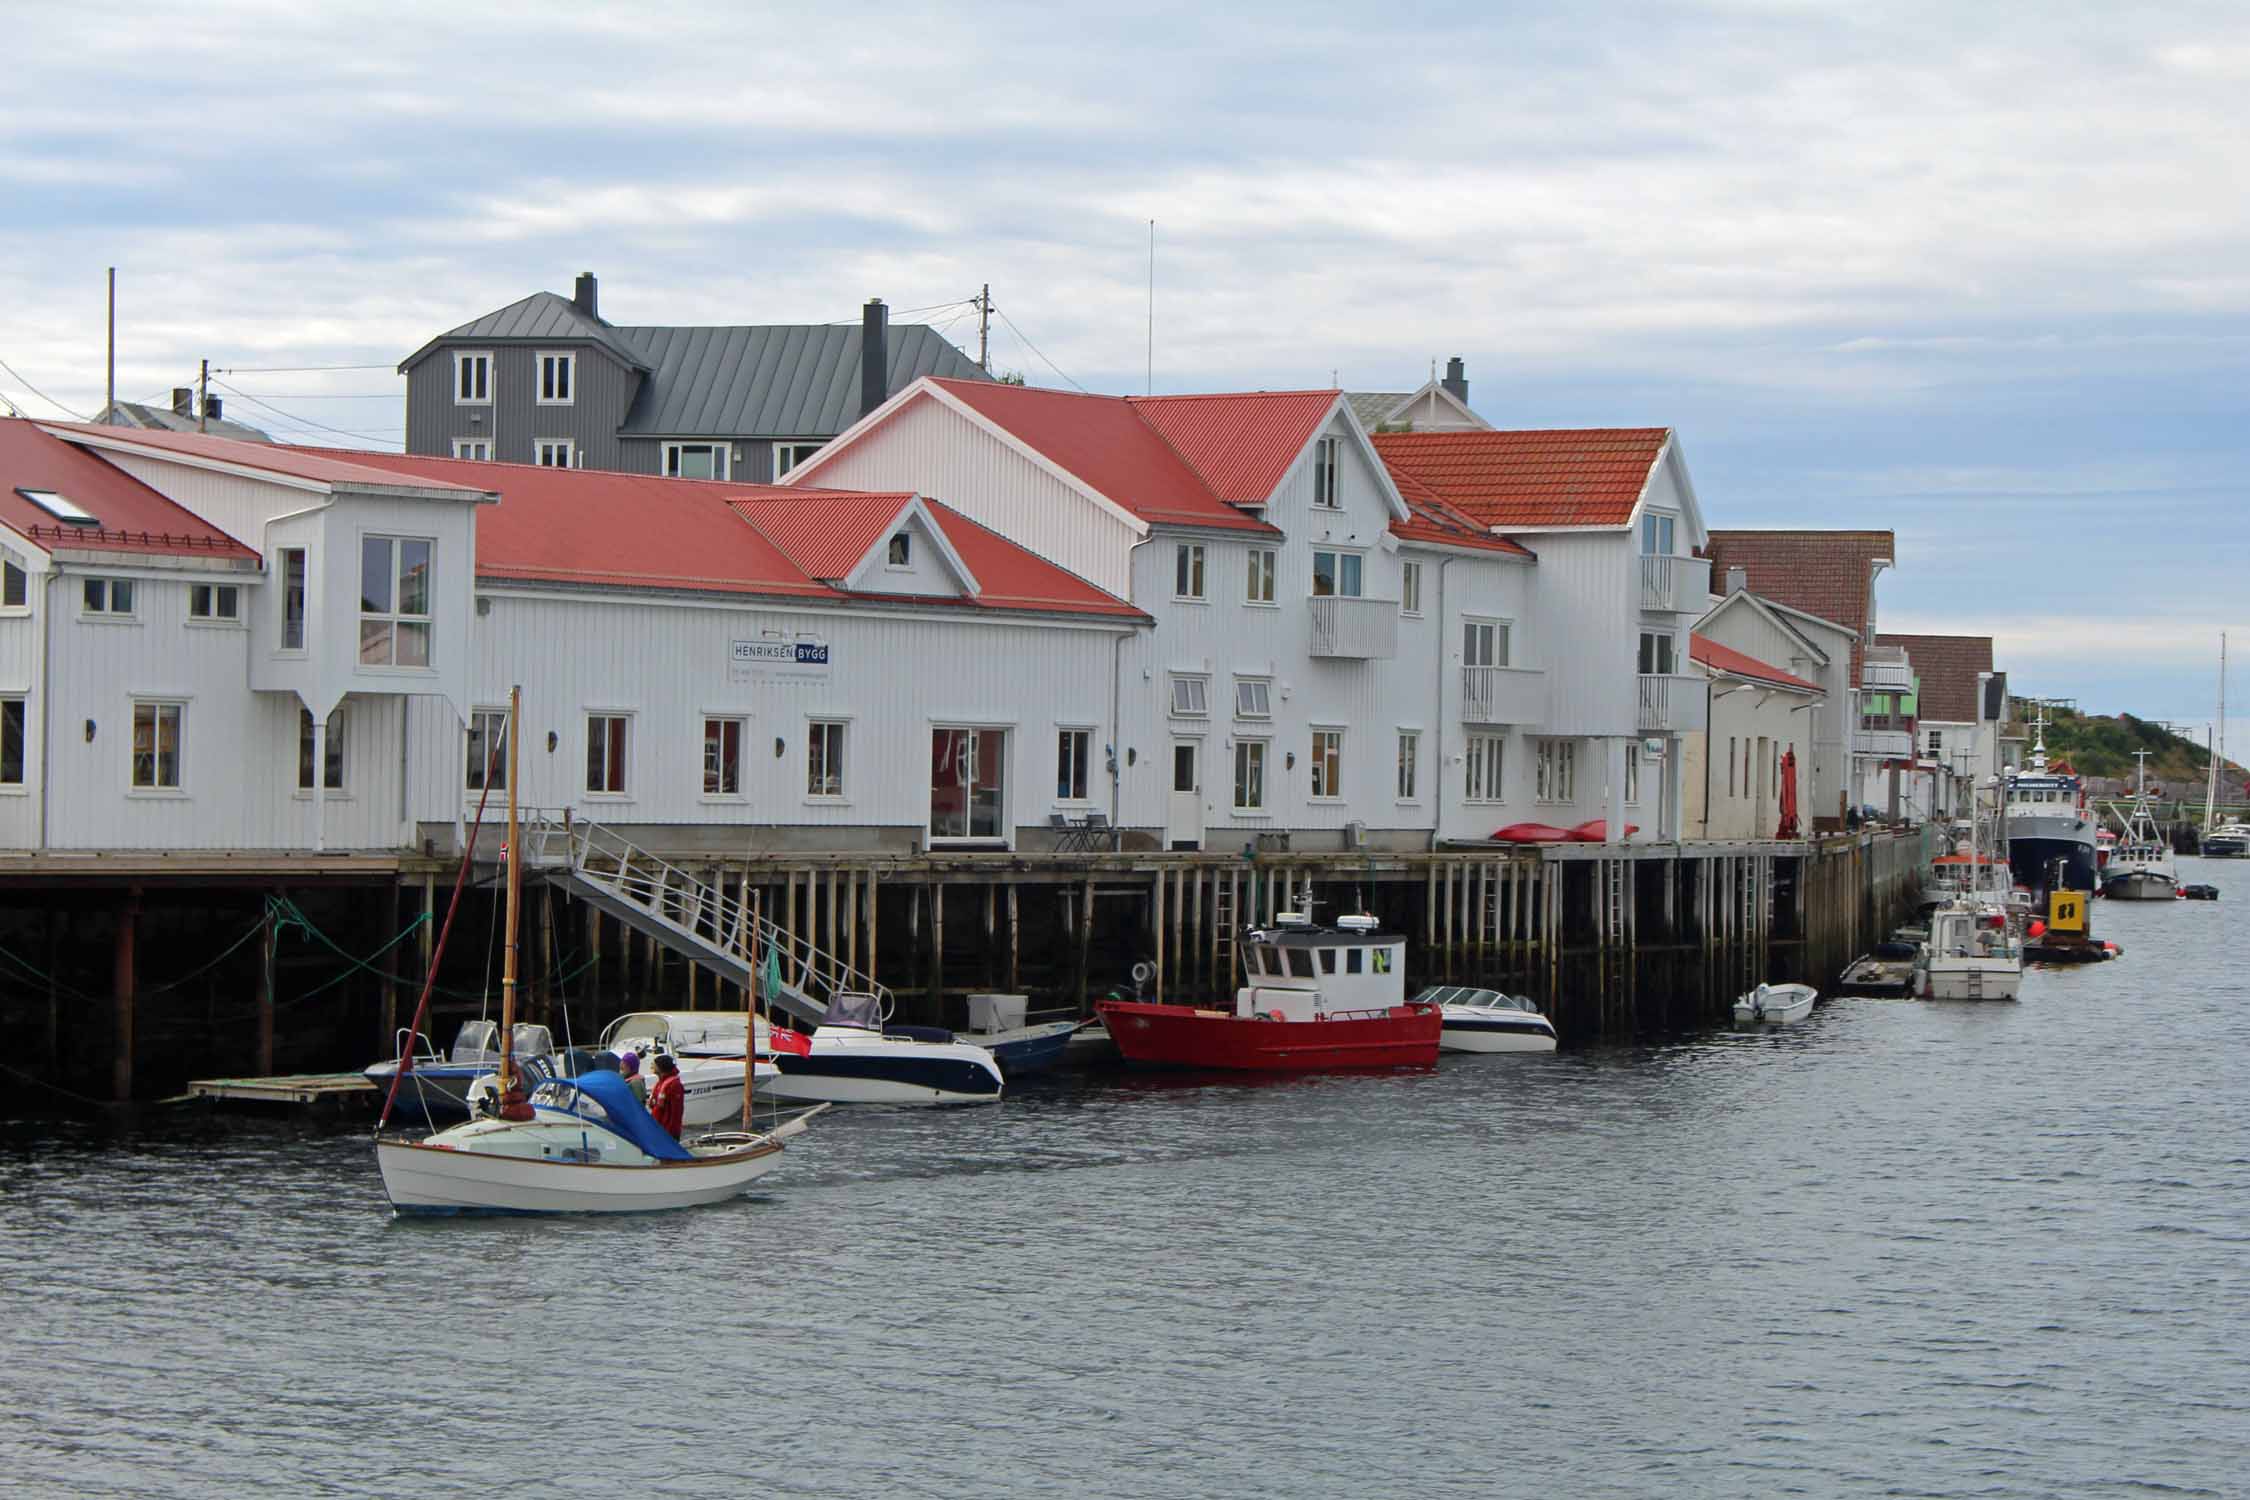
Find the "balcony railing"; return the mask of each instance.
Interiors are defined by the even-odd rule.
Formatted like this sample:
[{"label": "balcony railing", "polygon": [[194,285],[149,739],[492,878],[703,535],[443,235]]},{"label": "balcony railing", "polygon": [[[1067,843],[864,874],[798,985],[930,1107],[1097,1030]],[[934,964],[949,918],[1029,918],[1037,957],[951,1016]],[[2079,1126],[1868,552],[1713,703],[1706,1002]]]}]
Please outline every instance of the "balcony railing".
[{"label": "balcony railing", "polygon": [[1642,555],[1640,559],[1640,607],[1645,610],[1700,613],[1708,607],[1710,562],[1702,558],[1662,555]]},{"label": "balcony railing", "polygon": [[1707,684],[1701,677],[1673,674],[1641,674],[1638,678],[1638,730],[1645,734],[1694,732],[1704,728],[1707,720]]},{"label": "balcony railing", "polygon": [[1397,655],[1398,606],[1397,601],[1353,596],[1330,595],[1310,597],[1311,642],[1310,654],[1315,657],[1368,660],[1393,658]]},{"label": "balcony railing", "polygon": [[1889,730],[1856,728],[1852,742],[1854,754],[1899,759],[1911,758],[1914,750],[1914,734],[1907,729]]},{"label": "balcony railing", "polygon": [[1462,668],[1462,720],[1468,724],[1542,725],[1547,717],[1547,683],[1544,669],[1489,666],[1466,666]]},{"label": "balcony railing", "polygon": [[1870,689],[1912,690],[1915,678],[1905,650],[1895,646],[1867,645],[1862,647],[1861,687]]}]

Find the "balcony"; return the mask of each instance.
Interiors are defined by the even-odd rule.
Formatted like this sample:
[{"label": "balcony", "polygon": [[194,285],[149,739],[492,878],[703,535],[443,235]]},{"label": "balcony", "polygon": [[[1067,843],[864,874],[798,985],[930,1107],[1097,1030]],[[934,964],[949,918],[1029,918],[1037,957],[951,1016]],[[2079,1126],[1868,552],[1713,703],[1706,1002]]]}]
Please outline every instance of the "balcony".
[{"label": "balcony", "polygon": [[1869,645],[1862,647],[1861,688],[1894,691],[1912,691],[1915,685],[1915,677],[1906,653],[1901,647]]},{"label": "balcony", "polygon": [[1640,577],[1640,607],[1644,610],[1702,614],[1709,606],[1710,563],[1708,559],[1665,555],[1644,555],[1639,557]]},{"label": "balcony", "polygon": [[1644,734],[1690,733],[1704,729],[1707,721],[1707,683],[1702,677],[1676,674],[1640,674],[1638,678],[1638,731]]},{"label": "balcony", "polygon": [[1353,596],[1330,595],[1310,597],[1311,657],[1364,660],[1393,659],[1397,653],[1397,601]]},{"label": "balcony", "polygon": [[1852,747],[1854,755],[1878,757],[1886,759],[1912,759],[1914,755],[1914,733],[1909,729],[1870,729],[1862,727],[1854,729]]},{"label": "balcony", "polygon": [[1547,683],[1544,669],[1488,666],[1464,666],[1462,670],[1462,719],[1464,723],[1539,726],[1547,720]]}]

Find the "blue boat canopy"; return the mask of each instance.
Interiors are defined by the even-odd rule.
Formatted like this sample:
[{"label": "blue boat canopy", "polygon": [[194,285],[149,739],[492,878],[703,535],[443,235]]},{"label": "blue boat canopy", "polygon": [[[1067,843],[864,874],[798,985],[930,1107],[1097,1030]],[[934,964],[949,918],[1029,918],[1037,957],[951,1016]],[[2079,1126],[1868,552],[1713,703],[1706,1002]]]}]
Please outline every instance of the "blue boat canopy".
[{"label": "blue boat canopy", "polygon": [[[693,1159],[690,1152],[655,1120],[618,1072],[588,1071],[569,1081],[583,1100],[578,1111],[606,1125],[658,1160],[684,1161]],[[586,1103],[597,1107],[588,1110]]]}]

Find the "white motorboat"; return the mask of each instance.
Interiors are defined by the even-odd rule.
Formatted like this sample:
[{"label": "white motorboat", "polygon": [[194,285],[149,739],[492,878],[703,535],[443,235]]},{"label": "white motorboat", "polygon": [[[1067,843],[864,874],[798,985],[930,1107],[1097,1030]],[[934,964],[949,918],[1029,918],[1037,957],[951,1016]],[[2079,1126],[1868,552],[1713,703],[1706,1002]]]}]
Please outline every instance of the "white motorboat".
[{"label": "white motorboat", "polygon": [[2149,751],[2136,751],[2138,772],[2135,796],[2127,810],[2112,808],[2124,828],[2102,870],[2101,894],[2108,899],[2145,900],[2171,900],[2176,897],[2179,883],[2175,856],[2170,844],[2157,827],[2146,781],[2146,762]]},{"label": "white motorboat", "polygon": [[1435,986],[1417,994],[1413,1003],[1439,1006],[1442,1017],[1440,1051],[1474,1053],[1549,1052],[1557,1049],[1557,1035],[1552,1022],[1527,998],[1512,996],[1495,990],[1456,986]]},{"label": "white motorboat", "polygon": [[2004,911],[1965,899],[1931,913],[1929,934],[1916,960],[1912,993],[1930,1000],[2016,1000],[2019,995],[2023,971],[2022,945]]},{"label": "white motorboat", "polygon": [[1772,1025],[1791,1024],[1804,1020],[1812,1011],[1818,993],[1812,987],[1802,984],[1761,984],[1735,1002],[1733,1013],[1735,1023],[1742,1025]]},{"label": "white motorboat", "polygon": [[915,1104],[997,1103],[1003,1088],[1003,1074],[991,1052],[936,1028],[886,1026],[880,996],[848,991],[838,993],[800,1052],[778,1044],[795,1033],[780,1033],[771,1055],[780,1075],[767,1092],[774,1098],[807,1102]]},{"label": "white motorboat", "polygon": [[[684,1126],[703,1127],[738,1119],[742,1110],[744,1079],[744,1039],[749,1033],[744,1012],[708,1011],[667,1012],[643,1011],[624,1014],[605,1027],[598,1045],[618,1055],[630,1050],[641,1058],[643,1077],[656,1054],[671,1054],[679,1067],[685,1098]],[[779,1082],[779,1071],[770,1060],[770,1026],[762,1016],[757,1020],[758,1054],[752,1086],[754,1097],[764,1095],[770,1085]]]}]

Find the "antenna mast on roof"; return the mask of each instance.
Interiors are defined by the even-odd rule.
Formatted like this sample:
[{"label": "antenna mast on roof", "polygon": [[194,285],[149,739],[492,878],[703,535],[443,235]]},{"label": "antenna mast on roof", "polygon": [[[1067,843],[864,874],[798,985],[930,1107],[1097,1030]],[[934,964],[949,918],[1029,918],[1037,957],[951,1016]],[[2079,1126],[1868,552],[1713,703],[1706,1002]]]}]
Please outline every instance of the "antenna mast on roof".
[{"label": "antenna mast on roof", "polygon": [[1144,394],[1153,395],[1153,296],[1156,232],[1156,221],[1152,218],[1149,223],[1148,304],[1147,327],[1147,370]]},{"label": "antenna mast on roof", "polygon": [[115,342],[116,320],[116,269],[113,265],[107,272],[108,294],[108,311],[106,356],[105,407],[102,418],[106,421],[115,421]]},{"label": "antenna mast on roof", "polygon": [[979,365],[986,375],[990,375],[989,342],[989,327],[992,308],[989,283],[984,283],[976,301],[979,311]]}]

